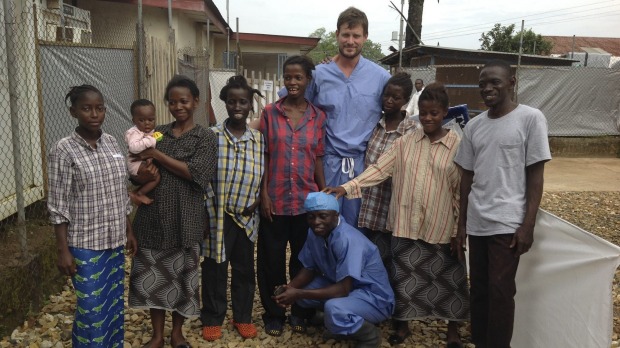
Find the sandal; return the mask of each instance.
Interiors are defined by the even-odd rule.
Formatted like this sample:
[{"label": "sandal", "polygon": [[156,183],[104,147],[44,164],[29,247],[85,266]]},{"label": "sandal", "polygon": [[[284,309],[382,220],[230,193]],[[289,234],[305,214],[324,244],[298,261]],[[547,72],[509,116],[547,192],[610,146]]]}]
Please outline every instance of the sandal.
[{"label": "sandal", "polygon": [[220,339],[222,336],[221,326],[204,326],[202,330],[202,337],[207,341],[214,341]]},{"label": "sandal", "polygon": [[253,338],[257,336],[257,330],[254,324],[252,323],[235,323],[233,320],[232,323],[238,332],[244,339]]},{"label": "sandal", "polygon": [[283,331],[283,323],[281,319],[277,318],[274,318],[270,319],[264,319],[264,329],[267,334],[271,336],[281,336]]},{"label": "sandal", "polygon": [[305,333],[307,330],[306,322],[303,318],[291,315],[290,315],[288,319],[290,325],[293,332],[298,333]]},{"label": "sandal", "polygon": [[402,344],[411,334],[412,333],[408,330],[403,334],[405,335],[402,335],[397,332],[394,333],[389,336],[388,341],[392,346]]}]

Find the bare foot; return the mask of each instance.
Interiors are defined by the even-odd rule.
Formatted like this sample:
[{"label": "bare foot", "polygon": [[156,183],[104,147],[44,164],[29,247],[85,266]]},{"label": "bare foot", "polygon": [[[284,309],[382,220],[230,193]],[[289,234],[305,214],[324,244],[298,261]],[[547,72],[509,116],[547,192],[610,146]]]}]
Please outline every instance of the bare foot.
[{"label": "bare foot", "polygon": [[138,191],[134,191],[129,193],[130,199],[132,202],[138,206],[142,204],[148,205],[152,204],[154,200],[144,195]]},{"label": "bare foot", "polygon": [[142,348],[163,348],[164,346],[164,342],[163,338],[158,339],[154,338],[151,338],[151,340],[145,344]]},{"label": "bare foot", "polygon": [[172,335],[170,342],[172,347],[189,347],[189,345],[186,340],[182,335],[179,337],[175,337],[175,335]]}]

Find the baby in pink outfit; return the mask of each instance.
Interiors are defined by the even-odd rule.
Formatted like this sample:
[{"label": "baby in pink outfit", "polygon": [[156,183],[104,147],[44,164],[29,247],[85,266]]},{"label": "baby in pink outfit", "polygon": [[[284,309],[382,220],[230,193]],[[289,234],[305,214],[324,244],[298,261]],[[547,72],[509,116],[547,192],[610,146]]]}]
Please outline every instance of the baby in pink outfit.
[{"label": "baby in pink outfit", "polygon": [[[125,140],[128,146],[129,153],[128,160],[128,168],[130,175],[135,176],[142,162],[142,161],[130,155],[134,154],[138,154],[149,148],[155,148],[157,141],[161,139],[161,133],[153,131],[156,125],[155,106],[151,101],[144,99],[140,99],[133,102],[130,108],[134,126],[125,132]],[[158,173],[154,180],[145,183],[129,194],[132,201],[137,205],[144,204],[150,204],[154,201],[146,195],[155,188],[160,183],[160,177]]]}]

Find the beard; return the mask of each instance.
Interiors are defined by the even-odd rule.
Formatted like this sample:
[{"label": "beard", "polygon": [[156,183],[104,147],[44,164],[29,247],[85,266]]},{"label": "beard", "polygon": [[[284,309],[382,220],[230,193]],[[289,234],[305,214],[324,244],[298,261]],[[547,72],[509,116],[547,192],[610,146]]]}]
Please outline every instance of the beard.
[{"label": "beard", "polygon": [[354,53],[350,54],[351,53],[345,53],[345,48],[343,48],[339,47],[339,55],[349,59],[353,59],[357,57],[361,54],[362,50],[361,48],[356,48]]}]

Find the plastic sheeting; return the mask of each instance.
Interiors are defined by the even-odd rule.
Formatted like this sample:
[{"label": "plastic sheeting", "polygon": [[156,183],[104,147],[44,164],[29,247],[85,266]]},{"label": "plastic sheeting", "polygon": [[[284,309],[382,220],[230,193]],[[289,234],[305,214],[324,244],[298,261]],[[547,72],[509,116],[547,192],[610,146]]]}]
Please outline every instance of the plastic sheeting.
[{"label": "plastic sheeting", "polygon": [[65,96],[71,86],[90,84],[96,87],[102,92],[107,110],[103,130],[115,137],[122,151],[126,154],[126,146],[124,146],[124,132],[133,125],[131,119],[129,108],[135,97],[134,76],[134,50],[122,49],[70,46],[41,45],[40,50],[42,97],[45,122],[45,135],[46,149],[50,149],[53,144],[60,139],[69,135],[75,128],[77,124],[76,120],[70,116],[67,106],[64,101]]},{"label": "plastic sheeting", "polygon": [[620,69],[577,67],[548,67],[544,68],[528,67],[521,67],[519,74],[519,102],[540,109],[548,120],[549,136],[587,136],[620,135]]},{"label": "plastic sheeting", "polygon": [[535,231],[535,241],[530,251],[522,256],[517,275],[517,286],[515,324],[512,344],[514,348],[560,347],[591,348],[602,347],[607,348],[611,346],[613,317],[612,282],[616,268],[620,263],[620,247],[606,241],[543,210],[539,210]]}]

